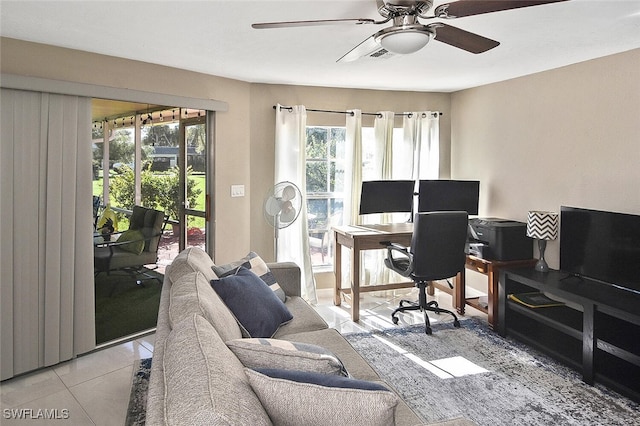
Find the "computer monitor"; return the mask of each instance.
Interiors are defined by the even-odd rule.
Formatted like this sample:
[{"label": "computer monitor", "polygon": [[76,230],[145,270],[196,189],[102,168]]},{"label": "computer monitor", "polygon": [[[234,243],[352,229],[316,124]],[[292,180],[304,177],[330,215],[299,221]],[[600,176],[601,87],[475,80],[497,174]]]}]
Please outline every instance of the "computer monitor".
[{"label": "computer monitor", "polygon": [[470,215],[478,215],[478,210],[480,181],[444,180],[420,180],[419,185],[419,191],[418,212],[441,211],[465,211]]},{"label": "computer monitor", "polygon": [[404,212],[411,213],[412,211],[415,183],[413,180],[376,180],[362,182],[362,187],[359,214],[388,213]]}]

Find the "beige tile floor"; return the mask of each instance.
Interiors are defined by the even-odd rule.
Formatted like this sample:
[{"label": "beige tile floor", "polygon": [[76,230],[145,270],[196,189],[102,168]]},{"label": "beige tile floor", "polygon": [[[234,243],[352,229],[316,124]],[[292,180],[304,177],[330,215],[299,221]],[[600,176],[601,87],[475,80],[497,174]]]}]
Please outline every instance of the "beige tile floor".
[{"label": "beige tile floor", "polygon": [[[124,425],[135,359],[152,357],[155,335],[150,334],[98,350],[61,364],[17,377],[0,383],[1,403],[0,423],[4,425],[53,424],[96,425]],[[417,291],[413,289],[404,289],[391,292],[380,292],[364,293],[361,298],[360,323],[351,322],[348,297],[339,307],[333,305],[331,290],[318,290],[318,302],[315,308],[330,326],[344,333],[394,327],[389,316],[402,297],[411,300],[417,299]],[[424,323],[422,313],[406,313],[400,315],[399,325]],[[451,308],[451,295],[437,291],[434,297],[443,308]],[[438,321],[451,322],[451,316],[431,314],[430,319],[433,325]],[[486,319],[486,315],[468,306],[466,316],[475,316]],[[49,420],[43,420],[42,416],[53,417]],[[17,414],[28,418],[16,419]]]}]

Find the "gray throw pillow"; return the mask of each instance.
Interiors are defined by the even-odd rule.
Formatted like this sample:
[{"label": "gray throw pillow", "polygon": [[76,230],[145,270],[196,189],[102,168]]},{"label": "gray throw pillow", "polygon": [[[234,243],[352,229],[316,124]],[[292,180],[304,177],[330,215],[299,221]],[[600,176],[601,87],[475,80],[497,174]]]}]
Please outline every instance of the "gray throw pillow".
[{"label": "gray throw pillow", "polygon": [[249,270],[243,267],[239,267],[236,274],[223,277],[217,280],[212,280],[211,284],[213,288],[233,314],[243,330],[244,337],[272,337],[281,325],[291,321],[293,317],[285,305],[265,283],[259,277]]},{"label": "gray throw pillow", "polygon": [[289,370],[265,369],[256,370],[245,369],[251,386],[273,423],[284,426],[340,424],[354,426],[386,426],[395,424],[395,409],[399,400],[397,395],[380,384],[338,376]]},{"label": "gray throw pillow", "polygon": [[282,302],[285,302],[286,295],[277,282],[277,280],[264,261],[259,255],[254,252],[250,252],[247,256],[237,261],[222,265],[213,265],[212,269],[218,277],[222,277],[235,274],[238,268],[242,266],[250,270],[262,279],[275,293]]},{"label": "gray throw pillow", "polygon": [[261,338],[246,338],[227,341],[226,344],[246,368],[271,368],[296,370],[345,376],[349,376],[343,364],[337,356],[327,349],[312,344],[275,339]]}]

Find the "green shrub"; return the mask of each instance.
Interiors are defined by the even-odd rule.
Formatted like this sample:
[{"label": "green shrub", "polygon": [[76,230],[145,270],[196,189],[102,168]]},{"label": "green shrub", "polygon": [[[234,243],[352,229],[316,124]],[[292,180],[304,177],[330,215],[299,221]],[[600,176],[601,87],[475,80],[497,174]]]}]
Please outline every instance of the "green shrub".
[{"label": "green shrub", "polygon": [[[177,220],[179,211],[179,171],[176,166],[163,174],[154,174],[148,166],[141,173],[141,204],[146,207],[162,210],[172,219]],[[111,179],[109,191],[114,205],[131,211],[134,204],[134,172],[129,166],[121,166],[119,174]],[[197,183],[192,179],[188,179],[192,172],[191,168],[187,168],[187,200],[190,206],[195,206],[198,198],[202,191],[196,187]]]}]

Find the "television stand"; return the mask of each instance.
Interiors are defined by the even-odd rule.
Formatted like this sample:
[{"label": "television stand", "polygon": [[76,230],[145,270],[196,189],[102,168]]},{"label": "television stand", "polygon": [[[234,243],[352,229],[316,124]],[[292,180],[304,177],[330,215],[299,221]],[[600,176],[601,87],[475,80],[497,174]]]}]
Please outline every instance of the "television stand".
[{"label": "television stand", "polygon": [[[499,311],[498,331],[501,336],[510,335],[568,365],[581,373],[584,381],[589,384],[599,382],[640,403],[640,298],[640,294],[586,278],[569,277],[563,272],[552,270],[546,273],[538,272],[531,268],[501,270],[499,285]],[[563,302],[565,306],[531,308],[508,298],[508,294],[521,294],[531,292],[542,292],[552,299]]]}]

